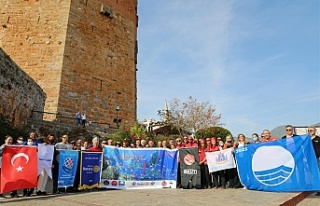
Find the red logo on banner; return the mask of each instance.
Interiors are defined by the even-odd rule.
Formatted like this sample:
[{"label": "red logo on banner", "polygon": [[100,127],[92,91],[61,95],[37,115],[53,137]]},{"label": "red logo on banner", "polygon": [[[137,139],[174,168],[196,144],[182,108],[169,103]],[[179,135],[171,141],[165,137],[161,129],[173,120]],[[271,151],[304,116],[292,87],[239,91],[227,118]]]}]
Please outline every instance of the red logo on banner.
[{"label": "red logo on banner", "polygon": [[195,161],[195,157],[191,154],[187,154],[186,156],[185,154],[184,161],[186,165],[192,165]]},{"label": "red logo on banner", "polygon": [[36,147],[18,146],[5,146],[2,157],[1,183],[1,193],[8,192],[14,190],[25,188],[33,188],[37,186],[37,154]]}]

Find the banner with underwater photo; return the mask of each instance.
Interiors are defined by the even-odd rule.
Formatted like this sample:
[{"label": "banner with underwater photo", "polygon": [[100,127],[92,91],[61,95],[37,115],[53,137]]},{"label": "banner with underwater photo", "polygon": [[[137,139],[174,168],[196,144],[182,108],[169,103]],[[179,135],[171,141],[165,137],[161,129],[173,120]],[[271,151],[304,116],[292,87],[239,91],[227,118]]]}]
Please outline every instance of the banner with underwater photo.
[{"label": "banner with underwater photo", "polygon": [[236,160],[240,179],[242,184],[249,189],[273,192],[291,192],[314,191],[320,190],[320,174],[310,135],[302,135],[286,139],[282,139],[277,141],[255,144],[251,144],[247,146],[235,149]]},{"label": "banner with underwater photo", "polygon": [[177,171],[178,161],[178,150],[174,149],[173,150],[161,148],[119,148],[111,146],[104,146],[102,178],[101,181],[101,187],[119,189],[132,189],[167,188],[176,188]]},{"label": "banner with underwater photo", "polygon": [[79,155],[78,151],[74,150],[59,150],[60,157],[59,160],[60,164],[59,162],[58,182],[58,187],[68,187],[73,186],[74,181],[79,160]]},{"label": "banner with underwater photo", "polygon": [[81,152],[80,182],[80,189],[86,189],[99,188],[100,186],[101,175],[102,161],[102,153],[100,152]]}]

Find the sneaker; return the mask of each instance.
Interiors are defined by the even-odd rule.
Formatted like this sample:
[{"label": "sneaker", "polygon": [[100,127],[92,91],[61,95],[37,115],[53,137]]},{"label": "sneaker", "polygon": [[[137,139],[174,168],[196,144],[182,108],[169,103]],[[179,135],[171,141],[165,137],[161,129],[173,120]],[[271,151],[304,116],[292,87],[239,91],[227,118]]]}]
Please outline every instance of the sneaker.
[{"label": "sneaker", "polygon": [[5,199],[5,196],[2,194],[0,194],[0,199]]},{"label": "sneaker", "polygon": [[316,192],[315,196],[320,196],[320,192]]}]

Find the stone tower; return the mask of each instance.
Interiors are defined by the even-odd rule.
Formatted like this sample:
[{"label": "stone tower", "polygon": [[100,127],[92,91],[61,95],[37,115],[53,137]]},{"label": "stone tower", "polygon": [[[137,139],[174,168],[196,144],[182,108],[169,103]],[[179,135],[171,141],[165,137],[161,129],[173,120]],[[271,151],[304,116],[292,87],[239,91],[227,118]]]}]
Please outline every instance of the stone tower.
[{"label": "stone tower", "polygon": [[1,0],[0,5],[0,46],[11,58],[21,68],[37,82],[47,95],[44,111],[59,114],[57,115],[48,114],[43,117],[48,120],[52,119],[73,118],[78,111],[85,112],[89,121],[109,124],[114,127],[114,118],[122,119],[122,123],[132,124],[136,117],[136,97],[137,29],[138,22],[137,9],[137,0]]}]

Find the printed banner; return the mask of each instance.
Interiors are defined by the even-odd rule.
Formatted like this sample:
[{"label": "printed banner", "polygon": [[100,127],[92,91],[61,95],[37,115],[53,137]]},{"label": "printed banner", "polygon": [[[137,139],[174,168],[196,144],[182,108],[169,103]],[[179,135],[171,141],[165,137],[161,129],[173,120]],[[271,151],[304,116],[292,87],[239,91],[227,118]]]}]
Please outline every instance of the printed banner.
[{"label": "printed banner", "polygon": [[49,177],[52,179],[52,164],[54,151],[54,147],[55,146],[51,145],[38,144],[38,175],[44,170],[45,170]]},{"label": "printed banner", "polygon": [[80,189],[86,189],[99,188],[100,186],[101,175],[102,161],[102,153],[100,152],[81,152],[81,176]]},{"label": "printed banner", "polygon": [[141,149],[137,148],[118,148],[110,146],[104,147],[102,179],[101,186],[105,188],[126,189],[161,188],[176,188],[178,150],[172,150],[160,148],[145,148]]},{"label": "printed banner", "polygon": [[59,150],[60,155],[59,162],[58,184],[58,187],[68,187],[73,186],[74,181],[76,173],[78,162],[79,155],[79,151],[73,150]]},{"label": "printed banner", "polygon": [[274,192],[291,192],[314,191],[320,190],[320,174],[313,146],[309,135],[301,135],[289,139],[285,139],[276,141],[249,145],[235,150],[239,175],[243,185],[252,190],[258,190]]},{"label": "printed banner", "polygon": [[180,160],[181,178],[181,184],[182,188],[186,189],[195,188],[201,188],[201,175],[199,163],[198,147],[191,147],[189,148],[180,148],[179,151]]},{"label": "printed banner", "polygon": [[235,168],[236,167],[234,159],[232,152],[232,148],[229,148],[224,150],[213,152],[206,152],[206,157],[208,165],[209,171],[210,173],[227,169]]},{"label": "printed banner", "polygon": [[37,185],[37,148],[33,146],[5,146],[2,156],[1,184],[1,193],[9,192],[15,190],[23,188],[35,188]]}]

